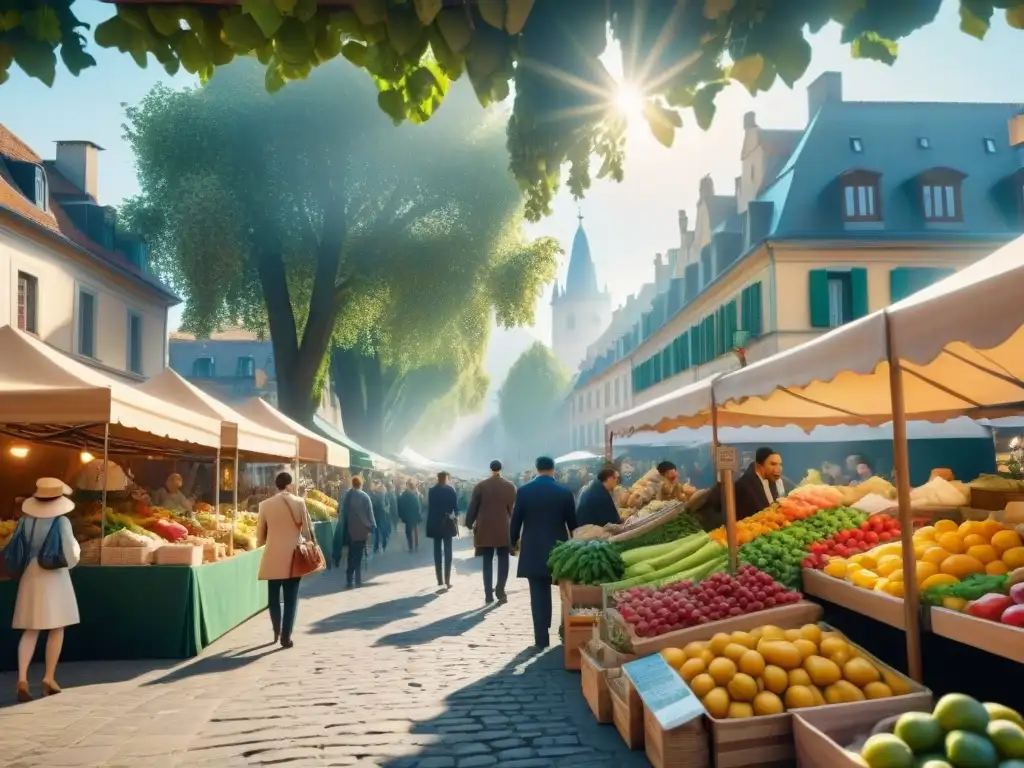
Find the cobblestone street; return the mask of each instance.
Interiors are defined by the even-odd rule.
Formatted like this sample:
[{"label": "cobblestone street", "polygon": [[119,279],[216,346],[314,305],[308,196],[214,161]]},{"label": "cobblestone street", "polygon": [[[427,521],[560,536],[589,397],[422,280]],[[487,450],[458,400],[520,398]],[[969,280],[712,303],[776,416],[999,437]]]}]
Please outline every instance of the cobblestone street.
[{"label": "cobblestone street", "polygon": [[[629,753],[611,726],[597,726],[579,692],[579,675],[563,671],[561,645],[539,655],[529,648],[532,641],[526,585],[512,578],[508,605],[484,607],[478,564],[465,539],[457,543],[453,590],[437,595],[430,553],[390,553],[374,563],[367,587],[351,592],[340,591],[344,575],[332,571],[304,583],[294,648],[283,652],[270,644],[269,619],[262,613],[209,647],[200,658],[177,665],[143,662],[68,664],[57,670],[64,694],[24,705],[13,705],[14,675],[0,675],[0,728],[4,742],[1,764],[7,768],[94,766],[137,768],[183,766],[385,766],[389,768],[541,768],[545,766],[629,768],[648,764],[641,753]],[[33,668],[33,683],[36,687],[42,670]]]}]

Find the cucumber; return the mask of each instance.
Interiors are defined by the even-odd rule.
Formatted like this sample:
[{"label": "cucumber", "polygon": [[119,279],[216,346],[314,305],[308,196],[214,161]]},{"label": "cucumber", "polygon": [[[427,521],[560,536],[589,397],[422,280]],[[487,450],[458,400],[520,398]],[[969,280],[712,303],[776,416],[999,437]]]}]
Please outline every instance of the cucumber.
[{"label": "cucumber", "polygon": [[677,547],[683,542],[699,537],[704,534],[697,533],[682,539],[660,544],[639,547],[623,551],[620,555],[625,566],[628,567],[642,561],[658,557],[671,551]]}]

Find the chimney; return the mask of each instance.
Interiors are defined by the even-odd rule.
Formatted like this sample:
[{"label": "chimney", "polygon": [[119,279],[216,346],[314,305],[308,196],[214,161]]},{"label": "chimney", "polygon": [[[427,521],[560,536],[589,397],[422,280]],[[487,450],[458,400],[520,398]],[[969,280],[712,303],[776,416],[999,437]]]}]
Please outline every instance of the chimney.
[{"label": "chimney", "polygon": [[1009,145],[1016,154],[1024,167],[1024,110],[1010,118],[1008,125],[1009,133]]},{"label": "chimney", "polygon": [[838,72],[824,72],[808,86],[807,92],[808,104],[808,122],[814,117],[826,102],[843,102],[842,85],[842,75]]},{"label": "chimney", "polygon": [[745,114],[743,120],[743,126],[744,130],[755,128],[757,127],[756,118],[756,112],[750,111]]},{"label": "chimney", "polygon": [[70,182],[89,195],[98,204],[98,157],[103,148],[90,141],[73,140],[75,141],[58,141],[55,165],[58,171],[67,178]]},{"label": "chimney", "polygon": [[713,180],[710,175],[706,175],[700,180],[699,187],[699,199],[702,201],[714,196],[715,193]]},{"label": "chimney", "polygon": [[678,224],[681,241],[685,239],[685,235],[688,231],[688,216],[685,210],[680,209],[678,212]]}]

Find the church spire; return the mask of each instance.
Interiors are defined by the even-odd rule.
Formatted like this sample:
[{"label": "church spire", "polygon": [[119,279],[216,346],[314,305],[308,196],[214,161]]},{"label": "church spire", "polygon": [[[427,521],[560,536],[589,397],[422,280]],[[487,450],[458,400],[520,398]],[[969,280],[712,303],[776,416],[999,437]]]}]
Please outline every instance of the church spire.
[{"label": "church spire", "polygon": [[599,295],[596,271],[591,255],[587,236],[583,226],[583,215],[580,208],[577,216],[579,224],[573,242],[567,276],[563,294],[567,298],[589,298]]}]

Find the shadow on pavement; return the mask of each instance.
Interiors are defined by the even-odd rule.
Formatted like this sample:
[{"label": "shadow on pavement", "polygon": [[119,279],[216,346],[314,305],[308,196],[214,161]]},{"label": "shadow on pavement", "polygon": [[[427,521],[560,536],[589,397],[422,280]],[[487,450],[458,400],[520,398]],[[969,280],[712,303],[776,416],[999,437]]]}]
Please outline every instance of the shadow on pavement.
[{"label": "shadow on pavement", "polygon": [[431,623],[413,629],[384,636],[375,642],[373,646],[407,647],[429,643],[443,637],[458,637],[483,621],[487,614],[495,608],[497,604],[491,604],[440,619]]},{"label": "shadow on pavement", "polygon": [[[58,664],[56,677],[59,684],[65,690],[120,683],[137,678],[150,673],[167,670],[181,663],[177,660],[139,659],[140,660],[71,662]],[[0,674],[0,710],[16,704],[15,693],[17,674],[13,672]],[[30,667],[28,678],[34,695],[41,695],[40,682],[43,675],[43,665],[35,664]]]},{"label": "shadow on pavement", "polygon": [[580,692],[580,674],[564,671],[562,647],[556,646],[546,651],[523,650],[498,672],[450,694],[443,700],[444,714],[415,724],[410,733],[416,735],[422,746],[400,757],[377,759],[377,764],[383,768],[510,765],[525,768],[650,768],[643,752],[630,752],[612,726],[597,724]]},{"label": "shadow on pavement", "polygon": [[[150,686],[168,684],[194,677],[234,671],[244,667],[268,655],[279,652],[285,652],[280,646],[269,641],[263,644],[201,657],[190,663],[185,664],[157,678],[144,682],[143,686]],[[286,652],[295,652],[292,648]]]},{"label": "shadow on pavement", "polygon": [[414,613],[418,609],[437,599],[438,595],[432,593],[403,597],[373,605],[341,612],[327,618],[318,621],[309,627],[308,632],[314,634],[329,633],[346,629],[354,629],[371,630],[380,628],[394,621],[399,620]]}]

